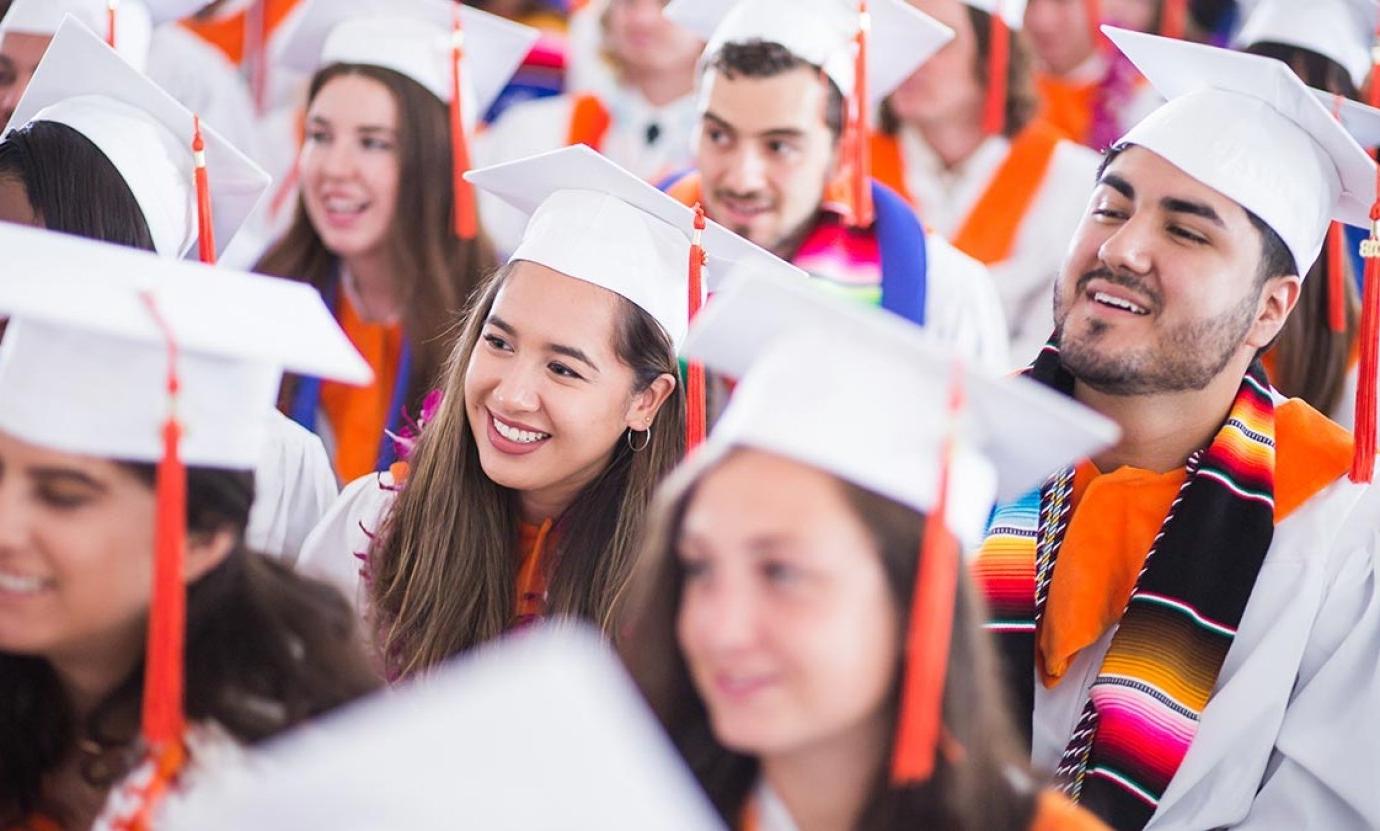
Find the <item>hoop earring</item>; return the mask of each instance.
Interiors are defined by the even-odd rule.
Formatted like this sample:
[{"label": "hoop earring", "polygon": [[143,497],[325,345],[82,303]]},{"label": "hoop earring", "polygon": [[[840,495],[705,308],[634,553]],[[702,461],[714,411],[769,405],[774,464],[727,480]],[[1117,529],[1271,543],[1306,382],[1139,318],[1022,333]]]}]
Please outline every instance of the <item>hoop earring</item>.
[{"label": "hoop earring", "polygon": [[[628,447],[635,453],[643,451],[650,444],[651,436],[651,428],[650,424],[645,431],[633,431],[630,427],[625,437]],[[646,437],[639,447],[634,442],[634,434],[640,432]]]}]

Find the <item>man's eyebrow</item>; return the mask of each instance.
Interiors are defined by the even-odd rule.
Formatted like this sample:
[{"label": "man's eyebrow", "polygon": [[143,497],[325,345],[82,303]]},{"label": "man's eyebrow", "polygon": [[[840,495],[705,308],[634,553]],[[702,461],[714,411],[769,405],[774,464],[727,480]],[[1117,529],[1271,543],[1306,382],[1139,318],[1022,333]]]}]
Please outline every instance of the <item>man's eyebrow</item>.
[{"label": "man's eyebrow", "polygon": [[1114,173],[1105,173],[1100,180],[1099,184],[1105,185],[1115,190],[1127,199],[1135,199],[1135,189],[1128,180]]},{"label": "man's eyebrow", "polygon": [[1221,228],[1226,228],[1225,223],[1215,209],[1205,203],[1173,197],[1167,197],[1161,200],[1161,208],[1168,212],[1189,214],[1205,219]]}]

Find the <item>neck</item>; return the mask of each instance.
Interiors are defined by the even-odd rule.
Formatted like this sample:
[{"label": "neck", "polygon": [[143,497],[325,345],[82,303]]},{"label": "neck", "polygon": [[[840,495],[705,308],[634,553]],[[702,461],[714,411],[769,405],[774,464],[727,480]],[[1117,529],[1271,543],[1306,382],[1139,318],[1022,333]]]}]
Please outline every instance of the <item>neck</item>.
[{"label": "neck", "polygon": [[842,831],[856,827],[877,777],[881,772],[888,725],[886,719],[878,718],[847,735],[801,750],[761,758],[763,777],[785,806],[800,831]]},{"label": "neck", "polygon": [[670,72],[666,71],[626,69],[623,76],[624,83],[635,90],[652,106],[658,108],[663,107],[691,93],[694,87],[694,72],[692,67],[688,69],[679,68]]},{"label": "neck", "polygon": [[1192,454],[1210,444],[1230,411],[1245,372],[1244,368],[1237,374],[1226,370],[1202,390],[1137,396],[1119,396],[1102,393],[1077,381],[1074,398],[1117,422],[1123,432],[1120,441],[1113,447],[1093,459],[1099,470],[1107,472],[1126,466],[1162,473],[1183,467]]},{"label": "neck", "polygon": [[946,168],[953,168],[970,158],[987,138],[982,129],[980,113],[968,117],[945,118],[920,122],[913,122],[908,125],[917,130]]},{"label": "neck", "polygon": [[138,625],[118,634],[87,645],[81,649],[47,657],[79,720],[83,720],[122,683],[129,677],[136,667],[143,652],[144,622],[140,621]]},{"label": "neck", "polygon": [[343,263],[345,288],[361,316],[367,322],[377,322],[390,323],[395,321],[399,315],[397,292],[392,269],[383,253],[371,253],[350,258]]}]

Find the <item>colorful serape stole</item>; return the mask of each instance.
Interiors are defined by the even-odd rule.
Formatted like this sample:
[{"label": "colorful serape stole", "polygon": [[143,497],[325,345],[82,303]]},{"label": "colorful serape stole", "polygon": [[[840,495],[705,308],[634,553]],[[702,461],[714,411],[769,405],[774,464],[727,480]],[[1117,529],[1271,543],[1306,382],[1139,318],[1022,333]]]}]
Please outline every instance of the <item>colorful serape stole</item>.
[{"label": "colorful serape stole", "polygon": [[[1064,791],[1116,829],[1141,829],[1148,823],[1192,742],[1274,535],[1275,412],[1263,369],[1257,361],[1243,379],[1230,412],[1212,442],[1189,459],[1185,482],[1152,546],[1055,776]],[[992,612],[988,628],[997,636],[1019,713],[1033,713],[1036,639],[1053,570],[1071,513],[1072,467],[1055,475],[1037,491],[998,509],[973,570]],[[1052,345],[1046,347],[1029,372],[1038,381],[1071,395],[1073,381]]]}]

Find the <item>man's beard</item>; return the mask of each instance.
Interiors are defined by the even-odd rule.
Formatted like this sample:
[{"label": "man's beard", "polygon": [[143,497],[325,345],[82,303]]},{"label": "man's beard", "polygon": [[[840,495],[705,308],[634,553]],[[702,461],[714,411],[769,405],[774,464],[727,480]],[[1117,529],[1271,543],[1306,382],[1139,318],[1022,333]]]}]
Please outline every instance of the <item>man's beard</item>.
[{"label": "man's beard", "polygon": [[[1115,355],[1105,354],[1097,347],[1110,326],[1101,320],[1091,320],[1085,333],[1073,337],[1063,328],[1068,314],[1056,290],[1054,314],[1062,363],[1078,380],[1105,394],[1126,396],[1195,391],[1205,389],[1231,362],[1253,324],[1260,292],[1245,296],[1237,305],[1211,318],[1186,322],[1158,330],[1152,343]],[[1082,276],[1077,283],[1075,297],[1084,293],[1087,283],[1097,278],[1132,289],[1155,301],[1154,308],[1162,308],[1158,295],[1136,277],[1099,268]]]}]

